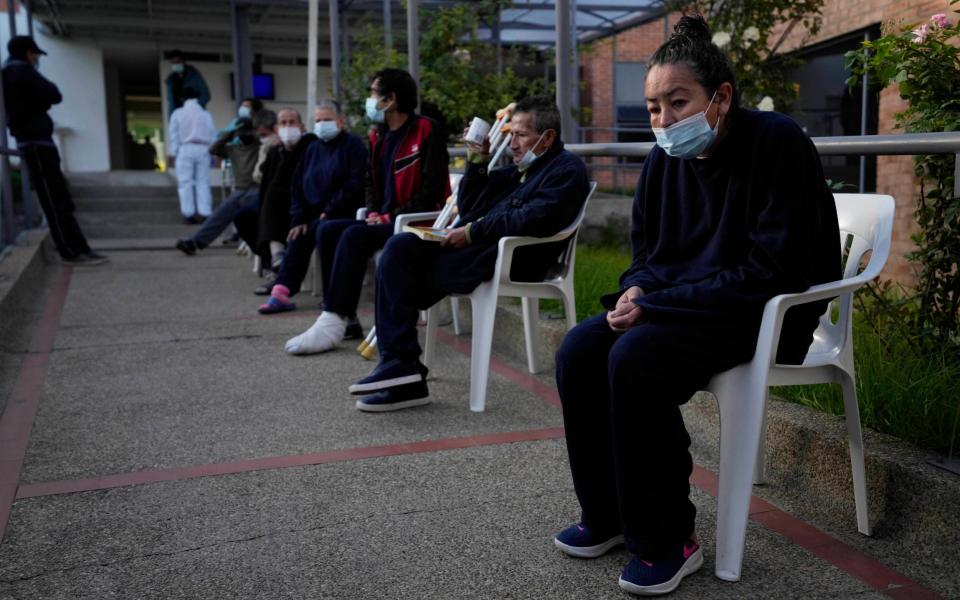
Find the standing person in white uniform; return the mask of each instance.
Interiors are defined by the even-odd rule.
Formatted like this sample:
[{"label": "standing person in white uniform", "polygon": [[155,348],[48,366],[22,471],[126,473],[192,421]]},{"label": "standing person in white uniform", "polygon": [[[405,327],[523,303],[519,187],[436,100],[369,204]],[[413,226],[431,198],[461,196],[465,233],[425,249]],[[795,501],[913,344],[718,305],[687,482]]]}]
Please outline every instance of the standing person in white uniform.
[{"label": "standing person in white uniform", "polygon": [[188,223],[199,224],[212,213],[212,201],[209,180],[210,158],[208,148],[215,138],[216,131],[212,117],[198,102],[198,90],[188,87],[183,90],[184,105],[172,113],[169,124],[168,148],[169,152],[168,164],[175,169],[178,181],[178,190],[181,214]]}]

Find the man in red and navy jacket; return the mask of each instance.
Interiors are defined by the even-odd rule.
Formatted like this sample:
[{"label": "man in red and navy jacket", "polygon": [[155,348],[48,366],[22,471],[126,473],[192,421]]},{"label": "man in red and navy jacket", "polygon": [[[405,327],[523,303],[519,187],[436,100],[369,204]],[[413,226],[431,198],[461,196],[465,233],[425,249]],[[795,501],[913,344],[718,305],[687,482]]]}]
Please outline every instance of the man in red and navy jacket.
[{"label": "man in red and navy jacket", "polygon": [[368,119],[378,125],[370,137],[371,147],[366,192],[368,212],[366,222],[349,219],[329,220],[318,229],[317,241],[322,261],[333,261],[330,279],[323,292],[322,314],[307,331],[287,341],[285,348],[289,354],[311,354],[331,350],[350,332],[350,338],[362,337],[356,313],[367,263],[376,251],[382,248],[393,233],[393,219],[396,214],[438,210],[450,192],[446,141],[437,124],[429,118],[415,114],[418,96],[416,83],[406,70],[385,69],[376,73],[371,80],[371,95],[366,101],[365,111]]}]

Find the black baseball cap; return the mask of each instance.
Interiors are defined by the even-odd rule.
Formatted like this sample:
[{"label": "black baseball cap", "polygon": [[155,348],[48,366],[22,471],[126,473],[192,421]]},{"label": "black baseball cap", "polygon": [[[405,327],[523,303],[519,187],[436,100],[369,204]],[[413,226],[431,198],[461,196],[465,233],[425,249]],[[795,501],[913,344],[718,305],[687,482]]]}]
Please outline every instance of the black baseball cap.
[{"label": "black baseball cap", "polygon": [[39,54],[46,55],[47,53],[38,47],[32,37],[28,36],[15,36],[8,42],[7,47],[10,56],[17,58],[25,58],[27,51]]}]

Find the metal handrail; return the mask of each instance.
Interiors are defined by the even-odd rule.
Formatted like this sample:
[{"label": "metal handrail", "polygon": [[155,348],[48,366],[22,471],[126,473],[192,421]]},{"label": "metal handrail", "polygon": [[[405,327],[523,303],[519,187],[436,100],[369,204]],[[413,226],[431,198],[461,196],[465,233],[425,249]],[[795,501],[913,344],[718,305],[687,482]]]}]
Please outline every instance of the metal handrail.
[{"label": "metal handrail", "polygon": [[[932,154],[960,154],[960,132],[925,133],[884,135],[812,137],[811,138],[820,155],[909,155]],[[655,142],[632,142],[630,143],[607,143],[567,144],[565,148],[576,155],[583,156],[645,157],[655,145]],[[449,147],[450,156],[466,156],[466,147]]]},{"label": "metal handrail", "polygon": [[[845,136],[813,137],[811,139],[821,156],[850,155],[909,155],[952,154],[956,155],[954,196],[960,196],[960,132],[937,132],[933,133],[913,133],[886,135]],[[655,145],[655,142],[636,142],[632,143],[608,143],[568,144],[564,147],[571,152],[580,156],[601,157],[646,157]],[[466,147],[449,147],[448,151],[451,157],[466,157]]]}]

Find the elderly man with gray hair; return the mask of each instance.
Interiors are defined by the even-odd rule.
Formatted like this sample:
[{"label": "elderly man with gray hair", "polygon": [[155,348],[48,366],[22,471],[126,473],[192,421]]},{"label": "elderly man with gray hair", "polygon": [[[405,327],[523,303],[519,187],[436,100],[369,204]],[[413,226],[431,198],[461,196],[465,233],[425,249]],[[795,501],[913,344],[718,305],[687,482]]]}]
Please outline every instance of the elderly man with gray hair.
[{"label": "elderly man with gray hair", "polygon": [[[290,219],[286,251],[271,290],[271,297],[259,309],[260,314],[270,314],[292,310],[296,307],[288,298],[298,292],[309,267],[311,254],[318,245],[320,227],[334,220],[355,218],[356,211],[364,202],[364,185],[368,156],[364,142],[357,136],[345,130],[345,122],[339,103],[328,98],[317,103],[313,132],[320,140],[306,148],[293,173],[290,188]],[[328,265],[333,261],[331,257],[322,262],[325,283],[329,280]]]}]

